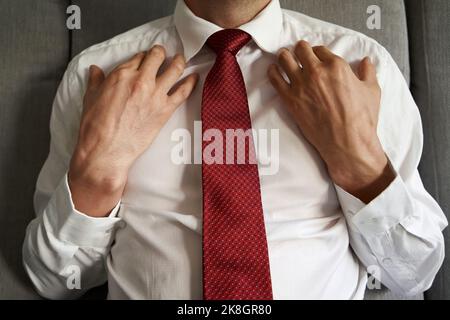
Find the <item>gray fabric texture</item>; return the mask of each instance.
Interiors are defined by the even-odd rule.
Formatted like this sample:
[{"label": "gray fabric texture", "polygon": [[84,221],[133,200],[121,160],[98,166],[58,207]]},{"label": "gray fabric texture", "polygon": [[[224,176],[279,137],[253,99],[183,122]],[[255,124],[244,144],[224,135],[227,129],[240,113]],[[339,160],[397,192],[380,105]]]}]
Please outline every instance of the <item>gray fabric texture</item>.
[{"label": "gray fabric texture", "polygon": [[72,54],[73,56],[92,45],[104,41],[124,32],[153,20],[170,15],[173,13],[176,4],[176,0],[129,0],[125,1],[111,0],[99,0],[95,1],[89,0],[74,0],[72,2],[80,7],[83,14],[82,29],[72,32]]},{"label": "gray fabric texture", "polygon": [[0,299],[37,298],[23,269],[21,261],[21,248],[27,224],[34,216],[32,201],[37,175],[48,153],[49,138],[48,129],[51,106],[58,84],[67,65],[69,54],[68,32],[65,26],[65,11],[69,1],[0,0],[0,212]]},{"label": "gray fabric texture", "polygon": [[[399,66],[408,81],[409,80],[408,40],[404,1],[400,0],[312,0],[280,0],[282,7],[304,13],[313,17],[347,27],[365,34],[374,39],[387,48]],[[381,10],[381,30],[369,30],[367,26],[367,19],[369,16],[367,12],[367,8],[372,5],[377,5]]]},{"label": "gray fabric texture", "polygon": [[[425,187],[436,199],[448,217],[450,209],[450,81],[450,0],[407,0],[408,24],[410,37],[412,81],[411,86],[412,91],[421,111],[424,130],[424,149],[420,169]],[[427,299],[450,299],[450,229],[448,228],[443,232],[446,239],[446,257],[444,264],[435,280],[433,287],[426,294]]]},{"label": "gray fabric texture", "polygon": [[[21,248],[26,226],[33,217],[32,198],[38,173],[48,152],[48,125],[52,102],[59,82],[70,58],[91,45],[105,40],[149,21],[172,14],[176,0],[57,0],[0,0],[0,198],[0,299],[20,299],[37,298],[23,270],[21,262]],[[407,30],[410,35],[412,89],[421,108],[425,130],[425,149],[421,170],[425,184],[447,212],[449,208],[450,174],[449,159],[450,133],[448,129],[450,101],[449,93],[450,61],[449,53],[450,45],[449,0],[406,0],[407,17],[403,0],[280,0],[284,8],[296,10],[312,16],[360,31],[376,39],[389,50],[408,80],[410,71]],[[449,298],[450,278],[447,261],[435,284],[428,294],[428,298]],[[68,31],[66,27],[66,9],[70,3],[79,5],[82,11],[82,30]],[[366,27],[367,7],[376,4],[382,9],[382,30],[370,30]],[[398,298],[386,290],[367,291],[367,299],[389,299]],[[104,298],[105,288],[100,288],[89,293],[86,299]]]}]

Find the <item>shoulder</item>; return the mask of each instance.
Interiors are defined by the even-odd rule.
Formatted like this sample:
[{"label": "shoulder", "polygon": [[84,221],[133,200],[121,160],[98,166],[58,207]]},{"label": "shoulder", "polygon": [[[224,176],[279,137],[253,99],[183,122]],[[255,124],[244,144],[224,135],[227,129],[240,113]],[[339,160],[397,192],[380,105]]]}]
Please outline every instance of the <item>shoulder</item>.
[{"label": "shoulder", "polygon": [[86,49],[72,59],[68,67],[67,71],[74,77],[83,73],[93,64],[98,65],[107,73],[117,65],[127,60],[138,52],[145,51],[157,44],[163,45],[170,52],[179,50],[180,45],[173,20],[173,16],[168,16],[150,22],[130,30],[114,37],[108,40],[94,45]]},{"label": "shoulder", "polygon": [[364,57],[368,56],[375,65],[380,80],[384,79],[385,70],[390,60],[390,55],[384,47],[374,39],[360,32],[335,24],[314,18],[292,10],[283,9],[283,31],[285,34],[283,46],[289,47],[295,45],[296,41],[303,40],[310,42],[312,46],[325,46],[338,55],[342,57],[352,65],[356,66]]},{"label": "shoulder", "polygon": [[360,32],[335,24],[305,15],[299,12],[285,9],[283,9],[284,25],[284,30],[295,35],[308,38],[312,40],[326,42],[323,44],[329,44],[333,41],[336,41],[343,38],[364,44],[367,46],[379,49],[384,49],[377,41]]}]

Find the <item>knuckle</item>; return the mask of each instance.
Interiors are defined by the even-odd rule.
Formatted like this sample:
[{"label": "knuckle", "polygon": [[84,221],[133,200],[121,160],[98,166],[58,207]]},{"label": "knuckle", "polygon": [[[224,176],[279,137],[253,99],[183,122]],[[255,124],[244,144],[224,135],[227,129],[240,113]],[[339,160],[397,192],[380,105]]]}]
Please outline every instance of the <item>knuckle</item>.
[{"label": "knuckle", "polygon": [[132,91],[136,93],[137,92],[145,92],[149,90],[150,89],[150,85],[145,81],[142,79],[138,79],[134,82],[133,86]]},{"label": "knuckle", "polygon": [[345,62],[338,59],[333,59],[327,64],[329,69],[336,75],[340,75],[340,74],[344,73],[346,65]]},{"label": "knuckle", "polygon": [[140,60],[141,59],[145,56],[145,53],[143,52],[137,52],[139,53],[135,54],[133,58],[136,59]]},{"label": "knuckle", "polygon": [[334,56],[330,61],[330,64],[332,67],[340,69],[346,66],[346,64],[345,60],[338,56]]},{"label": "knuckle", "polygon": [[328,49],[324,46],[322,45],[318,45],[320,46],[315,46],[314,45],[313,50],[318,52],[322,52]]},{"label": "knuckle", "polygon": [[304,40],[300,40],[297,44],[296,46],[300,49],[302,49],[306,48],[310,46],[308,42]]},{"label": "knuckle", "polygon": [[161,60],[165,59],[165,50],[162,46],[158,45],[155,45],[150,51],[150,55],[156,59],[160,59]]},{"label": "knuckle", "polygon": [[320,66],[316,65],[311,68],[309,72],[310,78],[314,81],[319,81],[324,75],[324,69]]},{"label": "knuckle", "polygon": [[172,64],[173,68],[179,73],[183,73],[185,68],[185,63],[183,59],[178,57],[176,58],[175,58]]},{"label": "knuckle", "polygon": [[290,52],[286,49],[284,49],[280,51],[279,56],[279,60],[284,61],[288,60],[290,57]]},{"label": "knuckle", "polygon": [[190,90],[187,86],[183,86],[181,89],[181,95],[184,99],[188,98],[190,94]]},{"label": "knuckle", "polygon": [[295,52],[299,52],[301,53],[310,48],[310,44],[307,42],[303,40],[302,40],[298,42],[295,47]]},{"label": "knuckle", "polygon": [[187,86],[183,85],[178,88],[178,94],[180,98],[182,101],[186,100],[189,96],[190,92],[189,88]]},{"label": "knuckle", "polygon": [[114,76],[115,80],[120,81],[126,80],[129,76],[129,73],[127,69],[123,68],[118,68],[113,74],[113,78]]}]

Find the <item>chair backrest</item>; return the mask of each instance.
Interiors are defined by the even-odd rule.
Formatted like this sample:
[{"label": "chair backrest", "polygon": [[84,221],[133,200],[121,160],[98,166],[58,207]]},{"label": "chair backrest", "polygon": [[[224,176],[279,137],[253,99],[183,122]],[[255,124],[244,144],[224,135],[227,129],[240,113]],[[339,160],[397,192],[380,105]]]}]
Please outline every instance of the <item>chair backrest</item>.
[{"label": "chair backrest", "polygon": [[[405,0],[407,12],[410,44],[411,74],[411,89],[421,112],[424,131],[424,148],[422,160],[419,168],[425,186],[438,202],[449,219],[450,211],[450,0]],[[426,299],[450,299],[450,227],[443,231],[446,242],[446,256],[443,266],[437,276],[432,287],[426,294]]]},{"label": "chair backrest", "polygon": [[32,200],[38,173],[48,153],[49,141],[48,127],[52,103],[58,85],[69,59],[69,33],[66,27],[66,9],[70,1],[58,1],[0,0],[0,299],[37,298],[23,269],[21,259],[21,248],[27,224],[34,216]]}]

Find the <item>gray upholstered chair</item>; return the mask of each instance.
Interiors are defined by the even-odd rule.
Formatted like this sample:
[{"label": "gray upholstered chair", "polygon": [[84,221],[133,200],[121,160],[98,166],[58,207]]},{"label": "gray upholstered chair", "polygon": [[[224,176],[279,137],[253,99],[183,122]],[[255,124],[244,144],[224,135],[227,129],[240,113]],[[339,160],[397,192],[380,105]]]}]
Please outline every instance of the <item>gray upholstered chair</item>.
[{"label": "gray upholstered chair", "polygon": [[[24,272],[21,263],[21,246],[26,226],[33,216],[32,197],[37,176],[48,152],[49,139],[48,125],[52,101],[63,73],[71,58],[85,48],[146,22],[172,13],[176,0],[93,0],[0,0],[0,299],[29,299],[38,298]],[[292,9],[358,30],[378,40],[391,52],[411,85],[413,93],[421,109],[425,133],[424,157],[420,167],[424,183],[446,212],[450,209],[450,116],[450,2],[446,0],[286,0],[281,3],[286,8]],[[425,294],[425,298],[450,299],[450,265],[447,259],[431,290]],[[80,5],[82,12],[82,30],[69,31],[66,27],[66,9],[71,4]],[[369,30],[366,25],[368,5],[378,4],[382,10],[382,30]],[[367,298],[372,299],[396,298],[386,290],[368,291]],[[96,291],[91,297],[101,297],[104,291]],[[449,233],[447,229],[445,233],[448,245]]]}]

